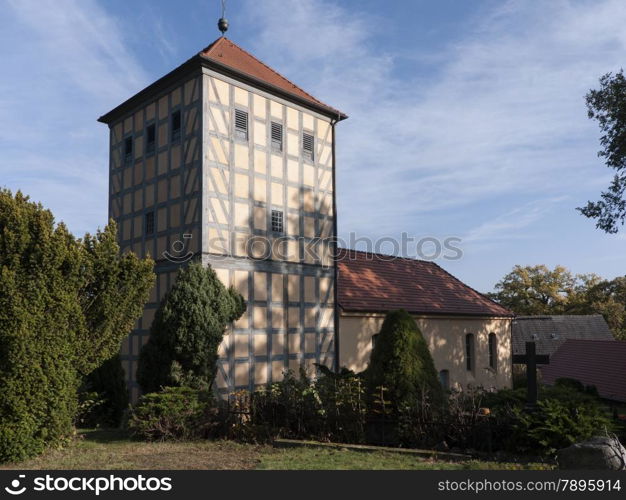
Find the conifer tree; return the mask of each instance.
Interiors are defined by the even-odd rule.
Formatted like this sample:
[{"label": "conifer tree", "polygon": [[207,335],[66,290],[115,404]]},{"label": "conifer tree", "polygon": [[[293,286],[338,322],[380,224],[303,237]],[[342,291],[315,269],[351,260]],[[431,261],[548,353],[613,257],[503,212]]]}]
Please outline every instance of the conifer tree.
[{"label": "conifer tree", "polygon": [[142,349],[139,362],[138,379],[144,393],[155,392],[166,386],[188,386],[200,389],[209,389],[214,381],[218,356],[218,349],[228,324],[241,317],[245,310],[244,298],[233,288],[226,289],[211,267],[205,267],[196,262],[180,269],[176,282],[170,291],[163,299],[155,315],[148,343]]},{"label": "conifer tree", "polygon": [[14,195],[9,190],[0,190],[0,462],[21,460],[41,452],[48,446],[57,444],[70,435],[77,408],[77,389],[81,379],[115,353],[141,313],[154,280],[152,260],[140,260],[130,254],[120,257],[115,238],[117,230],[113,222],[94,237],[87,236],[82,240],[76,239],[62,223],[56,225],[52,213],[19,192]]},{"label": "conifer tree", "polygon": [[387,313],[372,353],[369,365],[365,375],[369,392],[373,395],[380,387],[384,387],[388,390],[389,398],[394,407],[405,405],[413,406],[418,403],[421,395],[426,394],[432,400],[438,401],[442,396],[442,390],[434,364],[433,360],[425,340],[411,315],[403,309]]}]

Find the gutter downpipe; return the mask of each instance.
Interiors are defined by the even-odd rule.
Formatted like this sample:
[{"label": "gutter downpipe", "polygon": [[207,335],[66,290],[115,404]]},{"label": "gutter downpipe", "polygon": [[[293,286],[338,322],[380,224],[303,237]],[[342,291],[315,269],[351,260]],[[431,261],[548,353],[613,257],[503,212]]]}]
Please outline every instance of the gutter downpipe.
[{"label": "gutter downpipe", "polygon": [[336,197],[336,125],[342,118],[339,116],[331,122],[332,130],[332,163],[333,203],[333,234],[334,232],[332,247],[333,245],[333,262],[335,278],[334,287],[334,344],[335,350],[334,369],[338,374],[340,367],[340,351],[339,328],[340,317],[339,316],[338,289],[338,262],[337,264],[338,252],[337,236],[338,219]]}]

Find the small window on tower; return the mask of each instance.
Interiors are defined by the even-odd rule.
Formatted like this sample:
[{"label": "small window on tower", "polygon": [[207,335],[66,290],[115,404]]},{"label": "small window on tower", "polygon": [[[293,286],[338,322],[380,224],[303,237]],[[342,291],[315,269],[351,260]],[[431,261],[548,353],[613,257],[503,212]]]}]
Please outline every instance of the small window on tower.
[{"label": "small window on tower", "polygon": [[153,153],[155,149],[156,139],[156,128],[154,124],[150,124],[146,129],[146,153]]},{"label": "small window on tower", "polygon": [[271,221],[272,231],[278,233],[282,233],[283,231],[284,223],[283,212],[279,210],[272,210],[271,215]]},{"label": "small window on tower", "polygon": [[132,159],[133,155],[133,138],[131,137],[127,137],[124,142],[124,153],[125,161],[129,163]]},{"label": "small window on tower", "polygon": [[307,133],[303,133],[303,153],[304,157],[312,161],[314,160],[314,139],[313,135]]},{"label": "small window on tower", "polygon": [[235,137],[244,140],[248,141],[248,112],[237,109],[235,111]]},{"label": "small window on tower", "polygon": [[271,144],[273,149],[279,151],[283,150],[283,125],[275,122],[271,122]]},{"label": "small window on tower", "polygon": [[174,142],[180,140],[181,134],[181,111],[177,110],[172,114],[171,125],[171,141]]},{"label": "small window on tower", "polygon": [[146,235],[153,235],[155,230],[155,223],[154,212],[150,211],[152,212],[147,212],[145,215],[145,231]]}]

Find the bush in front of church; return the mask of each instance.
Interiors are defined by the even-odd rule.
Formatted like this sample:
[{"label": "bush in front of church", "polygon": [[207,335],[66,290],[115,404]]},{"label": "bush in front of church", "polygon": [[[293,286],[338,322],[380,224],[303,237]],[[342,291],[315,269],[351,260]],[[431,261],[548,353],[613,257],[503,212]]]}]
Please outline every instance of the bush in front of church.
[{"label": "bush in front of church", "polygon": [[439,402],[442,398],[442,390],[434,363],[426,342],[415,321],[407,311],[403,310],[389,312],[386,316],[377,339],[365,377],[369,394],[374,395],[378,394],[382,388],[387,390],[387,396],[393,408],[398,409],[404,406],[414,407],[426,398],[432,402]]},{"label": "bush in front of church", "polygon": [[494,393],[486,393],[482,404],[490,408],[491,416],[492,446],[496,449],[525,454],[542,455],[551,455],[557,450],[597,435],[602,435],[613,429],[604,404],[592,389],[570,381],[566,381],[552,386],[540,385],[537,407],[531,411],[526,410],[526,389],[503,389]]},{"label": "bush in front of church", "polygon": [[163,299],[155,315],[148,342],[141,351],[138,370],[138,380],[144,393],[158,392],[162,387],[188,386],[204,390],[210,389],[215,378],[219,347],[228,324],[240,318],[246,309],[243,297],[233,288],[226,289],[211,267],[194,262],[180,270],[176,282],[170,291]]},{"label": "bush in front of church", "polygon": [[80,380],[119,350],[122,339],[126,336],[141,313],[154,279],[152,260],[140,260],[133,254],[120,255],[116,239],[117,230],[113,222],[94,236],[87,235],[81,239],[76,239],[62,223],[56,224],[52,213],[19,192],[14,195],[9,191],[0,189],[0,462],[16,462],[43,452],[48,447],[57,446],[72,436],[78,407],[77,391]]},{"label": "bush in front of church", "polygon": [[143,395],[132,409],[128,421],[128,430],[133,438],[149,441],[179,441],[206,438],[215,425],[215,403],[211,393],[187,387],[166,387],[160,392]]},{"label": "bush in front of church", "polygon": [[511,433],[508,443],[512,450],[530,453],[538,453],[546,455],[552,455],[558,450],[588,439],[594,436],[603,435],[611,428],[611,422],[599,404],[588,403],[581,405],[574,404],[556,399],[545,399],[538,402],[536,411],[529,412],[519,408],[514,408],[510,428]]}]

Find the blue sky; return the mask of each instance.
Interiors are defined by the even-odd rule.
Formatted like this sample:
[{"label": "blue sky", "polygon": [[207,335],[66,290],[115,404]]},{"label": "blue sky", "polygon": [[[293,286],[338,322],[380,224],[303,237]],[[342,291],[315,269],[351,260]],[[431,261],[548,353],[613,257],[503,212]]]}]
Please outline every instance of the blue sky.
[{"label": "blue sky", "polygon": [[[626,273],[626,235],[605,235],[574,210],[589,199],[596,199],[612,175],[597,157],[599,130],[587,117],[583,96],[602,74],[622,68],[626,52],[626,7],[622,1],[528,1],[229,0],[227,15],[231,23],[230,38],[321,99],[351,116],[338,128],[337,177],[340,234],[377,238],[405,233],[417,237],[460,237],[463,259],[437,262],[480,291],[487,291],[516,264],[563,264],[576,273],[595,273],[609,278]],[[163,0],[0,0],[0,152],[0,186],[22,190],[48,207],[78,235],[107,223],[107,130],[96,118],[190,57],[219,36],[215,26],[219,11],[219,0],[167,1]]]}]

